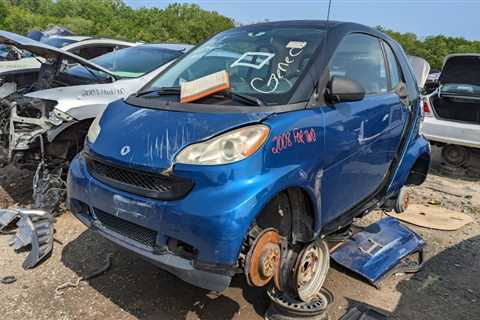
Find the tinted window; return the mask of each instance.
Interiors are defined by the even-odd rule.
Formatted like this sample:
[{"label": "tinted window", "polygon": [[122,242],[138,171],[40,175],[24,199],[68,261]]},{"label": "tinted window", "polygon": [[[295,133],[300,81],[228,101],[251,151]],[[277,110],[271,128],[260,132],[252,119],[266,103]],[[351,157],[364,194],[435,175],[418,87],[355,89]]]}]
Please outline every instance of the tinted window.
[{"label": "tinted window", "polygon": [[330,68],[331,76],[337,75],[344,76],[357,81],[364,89],[367,94],[376,94],[388,92],[388,82],[384,58],[380,43],[377,38],[365,35],[357,34],[346,36],[337,49],[330,64]]},{"label": "tinted window", "polygon": [[386,43],[384,43],[385,51],[389,66],[391,83],[391,87],[394,88],[401,82],[403,82],[403,78],[400,67],[398,63],[398,61],[393,51],[390,46]]}]

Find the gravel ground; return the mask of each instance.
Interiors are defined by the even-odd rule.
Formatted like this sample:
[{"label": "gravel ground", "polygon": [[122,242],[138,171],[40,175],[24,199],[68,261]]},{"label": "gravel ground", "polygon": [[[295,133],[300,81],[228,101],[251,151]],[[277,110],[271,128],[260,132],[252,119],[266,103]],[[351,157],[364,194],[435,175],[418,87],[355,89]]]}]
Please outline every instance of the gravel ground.
[{"label": "gravel ground", "polygon": [[[234,278],[232,286],[221,294],[215,294],[189,285],[89,231],[67,211],[58,218],[53,255],[36,268],[26,271],[20,267],[28,252],[15,253],[8,245],[11,235],[0,235],[0,276],[13,275],[18,279],[14,284],[0,285],[0,309],[3,315],[2,319],[83,319],[120,319],[262,319],[268,303],[264,290],[249,288],[241,276]],[[358,303],[368,304],[389,314],[395,319],[480,319],[480,278],[477,273],[480,268],[480,180],[462,172],[440,169],[438,164],[424,185],[410,190],[414,203],[430,204],[464,212],[474,218],[475,222],[457,231],[449,232],[432,230],[410,226],[427,240],[425,267],[415,275],[392,276],[384,282],[381,289],[376,289],[337,265],[332,266],[325,285],[335,295],[335,302],[328,308],[332,319],[338,319],[352,305]],[[0,174],[0,206],[26,205],[31,194],[30,173],[3,168]],[[112,256],[112,268],[104,274],[82,284],[77,288],[67,288],[61,296],[55,295],[55,287],[67,281],[72,281],[101,267],[110,252]],[[383,217],[382,212],[375,212],[358,222],[366,225]],[[435,191],[428,187],[440,188],[471,196],[466,198]]]}]

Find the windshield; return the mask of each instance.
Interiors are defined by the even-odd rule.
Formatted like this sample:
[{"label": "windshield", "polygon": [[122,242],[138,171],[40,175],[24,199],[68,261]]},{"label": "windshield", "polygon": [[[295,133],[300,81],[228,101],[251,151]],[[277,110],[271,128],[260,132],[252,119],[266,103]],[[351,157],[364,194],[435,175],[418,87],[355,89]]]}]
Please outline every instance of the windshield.
[{"label": "windshield", "polygon": [[[134,78],[139,77],[156,69],[179,56],[182,52],[146,46],[142,46],[138,47],[131,47],[111,52],[90,60],[90,61],[111,71],[111,73],[121,78]],[[92,80],[96,80],[96,76],[99,76],[98,72],[94,71],[95,75],[93,75],[91,71],[82,66],[77,64],[65,70],[64,72],[76,77],[89,78]]]},{"label": "windshield", "polygon": [[441,91],[446,93],[459,94],[476,95],[480,96],[480,83],[479,85],[467,84],[460,84],[450,83],[442,86]]},{"label": "windshield", "polygon": [[67,45],[77,42],[77,40],[59,37],[47,37],[49,38],[44,38],[40,40],[40,42],[57,48],[61,48]]},{"label": "windshield", "polygon": [[100,56],[91,60],[92,62],[109,70],[114,74],[120,77],[134,78],[139,77],[156,69],[181,55],[181,51],[176,51],[148,46],[139,46],[122,49]]},{"label": "windshield", "polygon": [[288,103],[299,80],[306,72],[310,62],[319,47],[324,37],[325,31],[320,29],[297,27],[283,27],[275,28],[258,26],[260,27],[235,29],[218,34],[186,55],[177,63],[148,85],[141,91],[149,91],[159,89],[163,87],[178,87],[184,82],[191,81],[219,71],[226,70],[229,75],[232,92],[255,97],[269,105],[284,104]]}]

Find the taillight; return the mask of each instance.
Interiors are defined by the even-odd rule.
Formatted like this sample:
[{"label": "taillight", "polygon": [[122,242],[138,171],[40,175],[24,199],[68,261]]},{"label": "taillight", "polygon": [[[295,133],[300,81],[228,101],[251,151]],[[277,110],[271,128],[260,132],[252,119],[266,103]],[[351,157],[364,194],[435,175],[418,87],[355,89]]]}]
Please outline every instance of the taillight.
[{"label": "taillight", "polygon": [[431,115],[431,111],[430,104],[428,98],[424,98],[426,99],[423,99],[423,114],[426,115]]}]

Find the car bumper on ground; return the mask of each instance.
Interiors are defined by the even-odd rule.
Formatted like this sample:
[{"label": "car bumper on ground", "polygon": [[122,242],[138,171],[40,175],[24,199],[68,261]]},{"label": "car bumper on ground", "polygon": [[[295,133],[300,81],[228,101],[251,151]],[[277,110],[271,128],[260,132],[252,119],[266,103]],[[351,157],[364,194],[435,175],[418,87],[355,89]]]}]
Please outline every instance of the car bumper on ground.
[{"label": "car bumper on ground", "polygon": [[423,121],[421,130],[423,134],[428,140],[442,143],[459,145],[467,147],[480,148],[480,125],[460,122],[449,121],[438,119],[434,117],[425,117],[424,121]]}]

